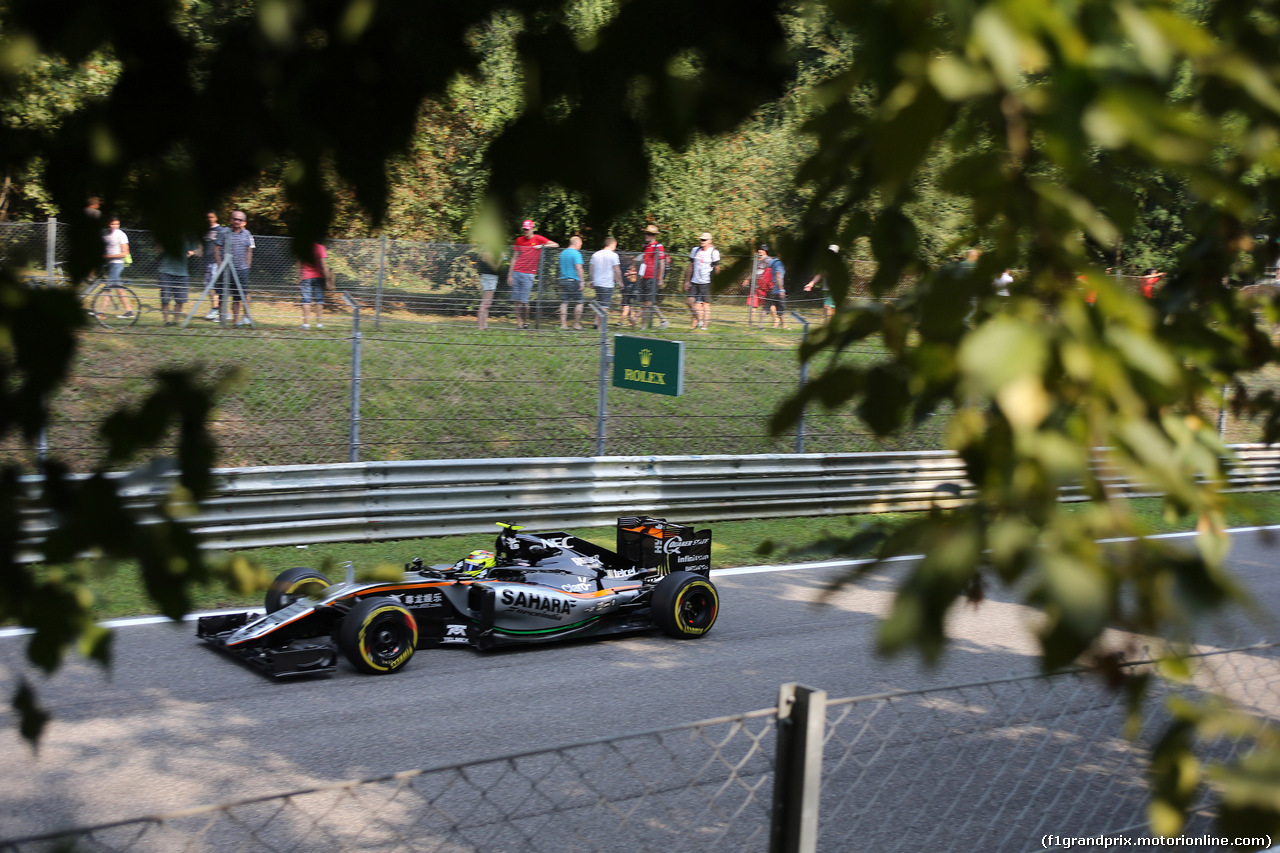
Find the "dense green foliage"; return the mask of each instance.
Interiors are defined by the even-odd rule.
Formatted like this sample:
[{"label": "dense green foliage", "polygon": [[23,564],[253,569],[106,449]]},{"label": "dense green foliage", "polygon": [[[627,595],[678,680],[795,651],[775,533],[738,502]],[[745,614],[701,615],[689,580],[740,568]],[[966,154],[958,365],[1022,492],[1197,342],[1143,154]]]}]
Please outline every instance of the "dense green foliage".
[{"label": "dense green foliage", "polygon": [[[779,10],[792,77],[780,99],[763,105],[727,134],[696,134],[681,148],[644,139],[652,179],[639,201],[598,227],[633,239],[647,221],[671,229],[670,242],[685,245],[698,230],[711,229],[723,244],[744,244],[761,235],[792,232],[800,220],[813,193],[791,179],[815,146],[804,124],[822,110],[822,83],[848,71],[855,42],[851,30],[822,4],[800,3]],[[466,242],[488,186],[490,149],[496,139],[521,113],[526,101],[524,70],[517,43],[527,28],[522,16],[505,10],[470,26],[464,39],[476,58],[475,66],[453,77],[418,107],[404,151],[388,158],[385,217],[362,203],[332,162],[321,157],[315,167],[334,202],[328,233],[336,238],[376,234],[435,242]],[[1168,267],[1190,237],[1187,220],[1191,205],[1184,182],[1172,172],[1150,169],[1127,176],[1120,165],[1113,175],[1133,192],[1137,205],[1126,243],[1110,251],[1094,246],[1095,254],[1133,274],[1149,266]],[[17,90],[4,106],[6,122],[50,131],[75,110],[102,100],[121,69],[107,45],[75,65],[48,55],[22,67]],[[945,185],[944,173],[956,163],[954,154],[935,150],[903,206],[934,262],[947,259],[962,241],[968,205]],[[303,165],[293,158],[274,158],[210,203],[214,208],[246,207],[258,233],[288,233],[293,200],[290,185]],[[193,51],[193,77],[208,77],[213,49],[224,32],[236,30],[252,18],[253,3],[198,3],[183,4],[174,17],[178,32]],[[561,236],[586,229],[589,242],[592,222],[582,195],[549,184],[524,197],[518,215],[536,217],[545,232]],[[32,168],[10,169],[0,180],[0,218],[39,218],[57,212],[39,159]],[[568,5],[565,22],[577,45],[588,45],[619,10],[614,0],[579,0]],[[132,226],[147,226],[144,211],[124,193],[106,200]],[[695,53],[686,53],[672,67],[676,78],[696,78],[705,69]],[[313,119],[324,124],[350,121],[340,101],[322,106]],[[855,93],[854,103],[865,104],[868,90]],[[573,161],[553,164],[572,173]],[[865,242],[850,249],[865,257]]]}]

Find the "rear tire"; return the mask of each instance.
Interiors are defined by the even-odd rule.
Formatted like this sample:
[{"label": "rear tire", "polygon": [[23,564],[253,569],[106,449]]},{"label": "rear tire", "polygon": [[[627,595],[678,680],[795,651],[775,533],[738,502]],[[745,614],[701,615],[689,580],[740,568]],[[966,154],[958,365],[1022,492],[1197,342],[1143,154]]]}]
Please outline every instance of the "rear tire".
[{"label": "rear tire", "polygon": [[302,597],[316,597],[317,593],[333,584],[322,572],[307,568],[300,567],[287,569],[279,574],[272,583],[264,597],[264,606],[268,614],[282,609]]},{"label": "rear tire", "polygon": [[377,597],[360,600],[343,619],[338,632],[338,647],[357,670],[372,674],[387,674],[398,671],[408,664],[415,651],[418,634],[415,620],[409,611],[393,598]]},{"label": "rear tire", "polygon": [[654,624],[669,636],[680,639],[691,639],[699,637],[708,632],[716,621],[719,607],[718,594],[713,584],[701,575],[689,572],[674,572],[661,580],[655,587],[651,601],[651,617]]},{"label": "rear tire", "polygon": [[128,328],[137,323],[141,313],[141,303],[136,294],[128,287],[122,284],[107,284],[102,285],[95,293],[92,300],[91,311],[98,323],[107,328]]}]

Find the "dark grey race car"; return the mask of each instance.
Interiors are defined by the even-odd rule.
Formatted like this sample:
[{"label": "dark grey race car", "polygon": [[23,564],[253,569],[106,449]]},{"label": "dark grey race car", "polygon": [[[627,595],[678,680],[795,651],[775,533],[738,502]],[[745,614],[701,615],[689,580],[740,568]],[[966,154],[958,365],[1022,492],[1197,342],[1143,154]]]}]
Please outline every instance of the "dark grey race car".
[{"label": "dark grey race car", "polygon": [[452,566],[424,567],[419,559],[408,564],[403,579],[391,582],[356,582],[350,562],[346,581],[334,584],[321,573],[305,567],[280,573],[265,597],[266,613],[246,612],[200,617],[196,635],[206,643],[276,677],[333,673],[339,649],[358,671],[383,675],[403,669],[418,648],[459,644],[479,649],[659,629],[675,638],[697,638],[712,628],[719,611],[718,593],[710,580],[711,533],[649,517],[623,517],[617,522],[617,553],[563,532],[525,533],[518,526],[502,524],[494,552],[475,551]]}]

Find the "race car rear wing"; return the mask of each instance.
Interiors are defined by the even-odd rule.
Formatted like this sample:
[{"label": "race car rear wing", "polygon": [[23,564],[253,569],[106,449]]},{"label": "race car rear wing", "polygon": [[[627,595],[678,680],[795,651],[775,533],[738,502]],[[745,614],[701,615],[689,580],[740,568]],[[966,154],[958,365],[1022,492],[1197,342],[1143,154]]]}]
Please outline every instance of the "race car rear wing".
[{"label": "race car rear wing", "polygon": [[617,518],[617,551],[620,557],[640,568],[657,570],[661,575],[675,571],[687,571],[707,575],[711,566],[711,529],[695,531],[693,527],[670,522],[663,519],[646,516]]}]

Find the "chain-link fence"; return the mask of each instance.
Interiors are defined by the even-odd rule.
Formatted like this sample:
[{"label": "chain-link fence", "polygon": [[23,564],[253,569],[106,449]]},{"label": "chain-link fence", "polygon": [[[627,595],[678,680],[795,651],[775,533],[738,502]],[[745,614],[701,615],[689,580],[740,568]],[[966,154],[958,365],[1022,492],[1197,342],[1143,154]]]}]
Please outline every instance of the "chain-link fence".
[{"label": "chain-link fence", "polygon": [[767,849],[775,727],[771,709],[629,736],[429,770],[410,771],[371,780],[347,783],[88,829],[54,838],[0,841],[2,853],[46,851],[52,841],[71,840],[79,852],[132,851],[139,853],[265,851],[366,851],[439,851],[443,853],[572,853],[578,851],[723,851],[727,853]]},{"label": "chain-link fence", "polygon": [[[936,690],[834,701],[826,705],[826,742],[821,809],[823,850],[915,851],[925,849],[1025,853],[1045,849],[1107,849],[1148,839],[1149,752],[1170,721],[1164,701],[1175,695],[1194,700],[1215,695],[1246,711],[1272,720],[1280,715],[1280,650],[1270,645],[1206,654],[1196,660],[1196,676],[1190,685],[1174,686],[1156,680],[1140,732],[1126,734],[1127,710],[1123,695],[1104,688],[1095,675],[1074,674],[1040,680],[1011,679]],[[1184,836],[1213,836],[1214,792],[1206,788],[1193,808]],[[1231,760],[1249,746],[1226,737],[1201,751],[1203,760]],[[1229,844],[1186,845],[1197,850],[1230,849]],[[1097,844],[1073,844],[1070,839],[1109,838]],[[1243,849],[1268,848],[1273,841],[1264,839]]]},{"label": "chain-link fence", "polygon": [[[334,241],[328,257],[339,287],[328,295],[323,328],[303,329],[297,269],[288,238],[258,237],[245,295],[252,328],[232,327],[227,316],[211,313],[215,293],[204,289],[205,258],[192,258],[182,324],[167,327],[159,309],[158,250],[147,232],[128,231],[133,259],[125,278],[140,300],[137,315],[85,330],[71,378],[51,403],[52,421],[41,448],[0,447],[0,456],[34,468],[38,451],[52,454],[78,470],[89,470],[102,456],[96,426],[111,408],[142,398],[154,370],[194,368],[204,379],[237,367],[242,377],[221,399],[210,424],[220,444],[219,466],[244,466],[433,458],[742,453],[937,448],[942,420],[891,443],[878,442],[853,413],[810,412],[801,430],[771,436],[768,423],[778,405],[797,388],[802,376],[795,350],[805,325],[822,317],[822,294],[787,306],[774,327],[764,309],[746,306],[746,295],[714,296],[709,330],[693,329],[693,314],[680,294],[685,259],[675,256],[651,329],[621,325],[620,298],[608,316],[611,330],[685,342],[685,395],[675,398],[609,387],[611,336],[592,329],[598,309],[586,309],[584,331],[559,331],[554,277],[543,272],[535,286],[530,331],[517,329],[501,281],[488,330],[478,330],[475,316],[481,293],[475,253],[467,246],[368,240]],[[46,259],[61,252],[57,226],[8,224],[0,229],[0,243],[25,253],[33,283],[48,283]],[[881,351],[871,345],[842,354],[845,359],[876,359]],[[542,260],[544,271],[556,266],[556,249]]]},{"label": "chain-link fence", "polygon": [[[1203,654],[1193,659],[1195,677],[1184,685],[1157,684],[1140,731],[1126,735],[1127,699],[1096,673],[1077,672],[826,701],[824,694],[794,685],[784,685],[780,707],[582,744],[376,778],[0,843],[0,853],[33,853],[71,842],[78,851],[421,851],[490,853],[552,851],[906,851],[931,850],[1022,853],[1044,849],[1099,849],[1142,845],[1147,836],[1149,749],[1170,720],[1165,698],[1221,700],[1249,714],[1273,720],[1280,711],[1280,650],[1270,644]],[[1177,845],[1188,850],[1261,849],[1272,845],[1270,838],[1214,840],[1215,791],[1205,788]],[[1227,737],[1199,751],[1202,759],[1230,760],[1251,747]]]},{"label": "chain-link fence", "polygon": [[[931,449],[939,447],[943,418],[893,442],[879,442],[853,413],[809,413],[801,435],[794,429],[773,437],[768,425],[776,407],[799,386],[800,376],[792,339],[694,340],[686,344],[684,396],[670,397],[611,387],[607,366],[611,341],[592,334],[485,333],[449,325],[400,323],[357,337],[348,329],[306,333],[296,329],[223,329],[210,325],[186,330],[139,326],[122,331],[88,330],[83,334],[72,374],[51,403],[52,418],[45,439],[48,453],[86,471],[101,458],[102,446],[95,430],[109,410],[142,399],[156,370],[186,367],[207,380],[235,368],[241,377],[221,395],[209,424],[219,444],[219,466],[244,466],[442,458],[743,453]],[[16,445],[0,449],[0,457],[35,466],[33,451]],[[849,353],[844,357],[878,357],[871,351]]]},{"label": "chain-link fence", "polygon": [[[635,329],[622,321],[620,293],[611,298],[610,331],[685,342],[685,395],[675,398],[609,387],[609,347],[592,328],[597,311],[588,305],[581,330],[559,331],[556,249],[544,251],[533,293],[529,332],[517,328],[505,276],[500,278],[487,330],[477,328],[482,295],[478,258],[471,246],[378,239],[332,241],[328,259],[338,286],[327,294],[323,328],[301,329],[303,314],[298,270],[289,238],[257,237],[246,293],[253,329],[230,327],[228,316],[211,313],[213,293],[204,291],[209,259],[193,257],[182,325],[165,327],[157,284],[159,253],[149,233],[128,230],[134,261],[124,273],[140,302],[135,317],[109,317],[110,325],[94,324],[83,334],[73,377],[51,403],[54,421],[46,437],[48,450],[80,471],[90,469],[101,452],[93,429],[109,408],[140,397],[153,370],[164,367],[198,369],[204,377],[229,367],[242,367],[243,381],[223,397],[212,425],[221,445],[219,466],[241,466],[430,458],[806,452],[933,450],[941,447],[947,411],[889,440],[878,440],[853,412],[810,408],[800,429],[772,436],[769,419],[803,379],[795,348],[807,329],[826,317],[821,286],[806,292],[807,272],[789,273],[785,309],[774,319],[749,278],[712,297],[708,329],[698,329],[682,289],[689,255],[673,248],[652,328]],[[0,223],[0,248],[11,258],[23,257],[32,282],[55,281],[67,231],[52,223]],[[1258,440],[1260,424],[1224,416],[1220,429],[1230,442]],[[864,363],[885,357],[878,345],[869,343],[843,351],[838,358]],[[0,448],[0,457],[34,466],[35,452],[15,444]],[[865,297],[871,266],[853,263],[852,294]],[[626,268],[638,258],[634,252],[620,253]]]}]

